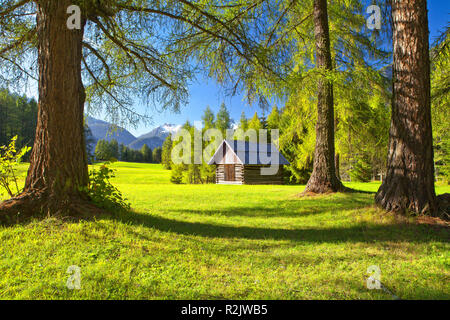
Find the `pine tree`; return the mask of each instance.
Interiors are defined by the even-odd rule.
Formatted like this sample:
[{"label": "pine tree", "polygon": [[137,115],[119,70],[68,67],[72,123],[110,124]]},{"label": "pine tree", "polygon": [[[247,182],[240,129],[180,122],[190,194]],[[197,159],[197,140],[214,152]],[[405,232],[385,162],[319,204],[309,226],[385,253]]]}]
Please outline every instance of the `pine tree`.
[{"label": "pine tree", "polygon": [[111,152],[110,151],[108,142],[106,140],[100,139],[97,143],[95,150],[95,158],[98,160],[109,160],[112,156]]},{"label": "pine tree", "polygon": [[143,162],[147,163],[151,163],[153,162],[152,151],[146,144],[144,144],[141,149],[140,151],[142,155],[142,158]]},{"label": "pine tree", "polygon": [[248,129],[252,129],[257,131],[257,137],[259,133],[259,130],[263,129],[263,126],[261,122],[259,117],[258,116],[257,112],[255,112],[253,117],[249,120],[248,125]]},{"label": "pine tree", "polygon": [[153,162],[155,163],[159,163],[157,164],[161,163],[162,159],[162,148],[160,147],[158,147],[153,150],[152,158],[153,156]]},{"label": "pine tree", "polygon": [[279,110],[277,106],[273,106],[272,110],[267,119],[267,124],[269,129],[279,129],[280,125],[280,114]]},{"label": "pine tree", "polygon": [[119,159],[119,147],[118,142],[116,139],[112,139],[108,144],[109,153],[110,155],[110,159],[117,160]]},{"label": "pine tree", "polygon": [[248,130],[248,120],[244,111],[242,111],[239,124],[239,128],[243,131],[244,131],[244,132]]},{"label": "pine tree", "polygon": [[207,106],[202,117],[203,123],[203,128],[206,129],[214,128],[214,114],[213,112],[209,106]]},{"label": "pine tree", "polygon": [[172,136],[173,135],[169,134],[164,141],[162,148],[161,164],[162,163],[164,168],[168,170],[170,170],[172,167],[173,163],[171,158],[172,146]]},{"label": "pine tree", "polygon": [[226,130],[229,129],[231,125],[231,121],[229,112],[227,108],[226,107],[225,103],[222,103],[218,112],[216,116],[216,120],[215,125],[218,130],[222,131],[223,136],[226,137]]}]

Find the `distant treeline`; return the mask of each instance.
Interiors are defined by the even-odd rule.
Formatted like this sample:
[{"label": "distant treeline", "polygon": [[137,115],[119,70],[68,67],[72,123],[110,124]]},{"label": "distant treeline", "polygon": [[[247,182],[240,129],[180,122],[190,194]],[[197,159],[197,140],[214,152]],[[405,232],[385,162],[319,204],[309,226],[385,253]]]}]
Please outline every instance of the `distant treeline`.
[{"label": "distant treeline", "polygon": [[[5,89],[0,89],[0,145],[7,145],[14,136],[19,136],[15,145],[19,148],[25,146],[33,146],[35,134],[38,110],[37,102],[33,99],[11,93]],[[29,156],[29,153],[25,156]]]},{"label": "distant treeline", "polygon": [[127,162],[154,163],[161,163],[161,157],[162,149],[160,146],[156,148],[152,151],[145,143],[140,150],[135,150],[128,147],[122,144],[118,144],[117,140],[113,139],[109,141],[101,139],[97,143],[94,154],[96,160],[101,160],[105,161],[116,160]]}]

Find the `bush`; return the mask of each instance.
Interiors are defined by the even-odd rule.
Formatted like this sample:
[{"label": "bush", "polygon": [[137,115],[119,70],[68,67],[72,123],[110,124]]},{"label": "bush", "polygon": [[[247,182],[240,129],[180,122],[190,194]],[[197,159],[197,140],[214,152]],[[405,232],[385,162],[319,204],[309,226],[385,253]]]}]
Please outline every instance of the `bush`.
[{"label": "bush", "polygon": [[[15,168],[21,163],[22,159],[27,152],[32,148],[28,147],[24,147],[19,151],[17,153],[15,143],[16,145],[17,136],[14,136],[8,146],[0,146],[0,186],[7,191],[10,197],[14,197],[16,195],[20,193],[21,189],[19,188],[17,178],[15,174]],[[13,188],[16,188],[14,193]]]},{"label": "bush", "polygon": [[86,191],[88,195],[95,204],[100,207],[106,209],[111,210],[118,209],[127,210],[131,208],[130,204],[127,200],[117,188],[111,184],[110,179],[115,177],[114,170],[107,167],[108,163],[102,164],[99,170],[94,169],[90,171],[89,176],[89,185]]}]

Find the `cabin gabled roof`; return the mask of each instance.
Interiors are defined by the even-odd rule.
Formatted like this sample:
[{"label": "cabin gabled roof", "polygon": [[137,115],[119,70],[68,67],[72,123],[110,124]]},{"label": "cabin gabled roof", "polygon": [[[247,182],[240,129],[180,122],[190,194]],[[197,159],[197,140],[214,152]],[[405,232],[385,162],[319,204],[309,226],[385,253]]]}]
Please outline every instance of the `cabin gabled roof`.
[{"label": "cabin gabled roof", "polygon": [[289,163],[283,155],[279,151],[275,145],[271,143],[269,144],[253,143],[245,141],[235,140],[223,140],[217,149],[215,153],[208,163],[209,165],[222,163],[221,162],[224,157],[223,151],[225,143],[227,153],[229,149],[233,152],[237,159],[236,164],[251,165],[289,165]]}]

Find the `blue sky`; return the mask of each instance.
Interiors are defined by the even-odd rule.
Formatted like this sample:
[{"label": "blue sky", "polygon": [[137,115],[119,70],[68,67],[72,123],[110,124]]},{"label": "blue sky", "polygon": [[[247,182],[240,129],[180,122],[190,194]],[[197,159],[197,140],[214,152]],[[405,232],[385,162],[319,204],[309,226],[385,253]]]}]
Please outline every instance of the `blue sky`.
[{"label": "blue sky", "polygon": [[[146,127],[142,125],[136,128],[128,128],[131,133],[137,136],[148,132],[155,127],[165,123],[181,124],[188,120],[192,123],[195,121],[200,121],[204,109],[209,105],[215,113],[217,112],[222,102],[225,102],[230,112],[232,118],[238,121],[242,112],[245,111],[246,115],[250,118],[256,110],[259,114],[263,114],[257,105],[248,105],[244,100],[242,95],[231,97],[227,97],[222,89],[216,84],[214,80],[203,79],[203,80],[192,83],[189,87],[190,96],[188,105],[184,106],[179,113],[175,113],[167,111],[149,110],[153,120],[152,124]],[[428,0],[430,40],[430,44],[433,43],[436,37],[448,23],[450,14],[450,0]],[[142,110],[142,106],[136,106],[136,110]]]}]

